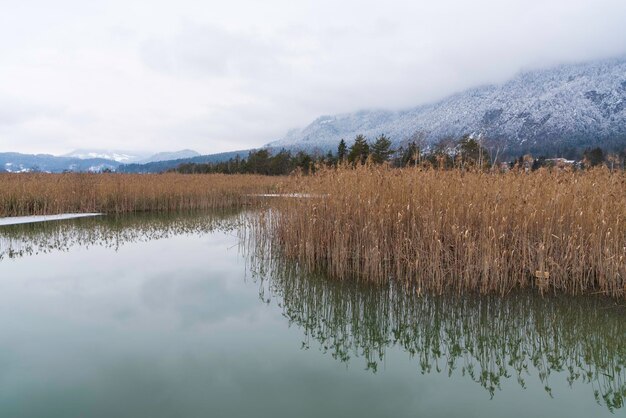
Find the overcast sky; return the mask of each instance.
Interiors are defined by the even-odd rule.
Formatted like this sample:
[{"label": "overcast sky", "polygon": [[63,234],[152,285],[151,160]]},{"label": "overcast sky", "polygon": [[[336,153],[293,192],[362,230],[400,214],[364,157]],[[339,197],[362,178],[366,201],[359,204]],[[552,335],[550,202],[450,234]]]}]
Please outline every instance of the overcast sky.
[{"label": "overcast sky", "polygon": [[64,153],[76,148],[108,148],[150,151],[162,151],[189,148],[205,153],[257,147],[283,136],[291,128],[304,126],[320,115],[354,111],[365,108],[396,109],[418,105],[479,84],[503,82],[521,70],[624,54],[626,50],[626,0],[414,0],[398,1],[198,0],[157,1],[153,0],[0,0],[0,151]]}]

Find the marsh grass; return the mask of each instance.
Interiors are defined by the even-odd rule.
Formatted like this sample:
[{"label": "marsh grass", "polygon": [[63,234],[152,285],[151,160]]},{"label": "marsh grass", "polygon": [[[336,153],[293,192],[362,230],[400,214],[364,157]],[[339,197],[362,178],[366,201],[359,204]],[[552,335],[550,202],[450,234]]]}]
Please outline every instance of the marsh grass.
[{"label": "marsh grass", "polygon": [[547,171],[498,173],[425,170],[417,168],[397,169],[364,166],[356,169],[321,170],[316,176],[293,178],[289,187],[321,198],[282,200],[255,221],[256,236],[262,240],[269,240],[288,258],[310,271],[318,270],[340,280],[352,278],[380,283],[398,281],[418,292],[470,291],[505,294],[516,288],[534,287],[541,292],[576,294],[599,293],[622,298],[626,296],[626,174],[600,169],[584,172]]},{"label": "marsh grass", "polygon": [[254,175],[230,175],[214,174],[210,175],[152,174],[141,175],[137,174],[22,174],[0,174],[0,217],[7,216],[38,215],[66,213],[100,212],[109,213],[144,212],[170,212],[174,211],[237,207],[251,202],[247,195],[254,193],[273,193],[281,181],[279,178]]},{"label": "marsh grass", "polygon": [[[285,256],[309,271],[321,271],[337,279],[353,278],[378,283],[396,281],[418,292],[470,291],[505,294],[516,288],[533,287],[542,292],[575,294],[600,293],[614,297],[626,298],[626,173],[600,169],[582,172],[550,171],[494,173],[455,170],[445,171],[415,168],[392,169],[382,166],[365,166],[356,168],[322,169],[312,176],[268,177],[251,175],[109,174],[0,174],[0,216],[40,215],[73,212],[168,212],[238,207],[255,204],[268,209],[251,218],[252,233],[258,240],[270,242]],[[297,192],[307,198],[259,198],[252,195]]]}]

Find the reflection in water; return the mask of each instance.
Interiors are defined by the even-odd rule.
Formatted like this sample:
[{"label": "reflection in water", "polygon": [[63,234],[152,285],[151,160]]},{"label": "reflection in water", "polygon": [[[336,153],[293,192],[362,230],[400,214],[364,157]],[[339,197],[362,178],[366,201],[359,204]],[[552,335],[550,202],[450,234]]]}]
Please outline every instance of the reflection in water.
[{"label": "reflection in water", "polygon": [[112,215],[103,217],[6,226],[0,226],[0,259],[21,257],[54,251],[65,251],[78,246],[100,246],[117,249],[125,243],[144,242],[166,238],[178,235],[188,235],[218,231],[236,230],[243,223],[243,214],[239,211],[223,211],[151,214]]},{"label": "reflection in water", "polygon": [[305,335],[303,347],[308,348],[312,341],[341,362],[347,362],[353,357],[364,357],[367,367],[375,372],[384,359],[386,350],[397,345],[417,360],[417,368],[422,373],[443,372],[451,376],[458,373],[480,384],[493,397],[505,379],[514,379],[525,389],[528,380],[538,377],[548,394],[552,397],[552,386],[565,384],[554,379],[565,379],[570,386],[577,382],[589,384],[598,403],[606,405],[611,411],[623,407],[626,394],[626,312],[611,301],[596,298],[542,297],[528,293],[518,293],[505,298],[478,296],[423,296],[393,283],[387,287],[329,280],[319,276],[305,274],[294,266],[257,254],[248,261],[260,284],[260,297],[267,302],[276,297],[286,319],[302,328]]},{"label": "reflection in water", "polygon": [[391,346],[399,348],[415,359],[416,370],[424,374],[436,372],[473,380],[494,396],[509,380],[517,381],[522,388],[541,382],[549,396],[565,384],[586,383],[598,402],[612,411],[623,407],[626,394],[626,311],[605,299],[586,297],[542,298],[530,293],[517,293],[506,298],[477,296],[436,296],[422,295],[393,283],[386,287],[328,280],[318,275],[310,275],[270,254],[267,242],[255,247],[254,231],[247,228],[246,218],[255,214],[236,212],[201,213],[121,216],[27,225],[0,228],[0,259],[25,256],[58,250],[65,251],[77,246],[100,245],[116,249],[126,242],[142,242],[180,235],[205,233],[217,230],[238,231],[247,257],[249,270],[258,282],[262,299],[267,302],[277,300],[284,316],[304,332],[303,348],[315,345],[342,362],[348,362],[354,357],[363,358],[368,369],[377,372]]}]

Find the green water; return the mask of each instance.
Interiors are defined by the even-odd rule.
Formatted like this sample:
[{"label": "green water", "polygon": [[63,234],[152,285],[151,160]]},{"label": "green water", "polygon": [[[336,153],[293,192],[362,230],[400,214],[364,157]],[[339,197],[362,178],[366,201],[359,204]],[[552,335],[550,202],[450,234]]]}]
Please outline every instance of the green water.
[{"label": "green water", "polygon": [[244,238],[240,215],[233,213],[156,216],[129,216],[0,227],[0,417],[384,417],[583,417],[626,416],[626,312],[617,303],[597,298],[542,298],[522,292],[505,298],[489,297],[419,296],[393,284],[385,288],[330,281],[323,277],[307,275],[282,260],[257,253]]}]

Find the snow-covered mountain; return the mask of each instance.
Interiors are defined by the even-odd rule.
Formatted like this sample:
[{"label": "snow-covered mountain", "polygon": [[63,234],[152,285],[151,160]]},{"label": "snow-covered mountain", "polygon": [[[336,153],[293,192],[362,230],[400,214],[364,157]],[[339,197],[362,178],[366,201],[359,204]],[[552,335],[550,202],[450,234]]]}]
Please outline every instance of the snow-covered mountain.
[{"label": "snow-covered mountain", "polygon": [[138,163],[143,164],[147,163],[164,161],[184,159],[200,156],[198,152],[188,149],[178,151],[170,152],[163,152],[157,153],[147,158],[138,161]]},{"label": "snow-covered mountain", "polygon": [[162,162],[172,160],[173,166],[177,165],[176,161],[183,159],[197,158],[200,154],[191,150],[159,153],[147,157],[140,153],[109,150],[83,150],[74,151],[63,156],[57,156],[46,154],[25,154],[10,152],[0,152],[0,172],[29,172],[33,171],[52,172],[62,172],[66,171],[81,172],[87,172],[118,171],[127,164],[134,165],[133,161],[141,164]]},{"label": "snow-covered mountain", "polygon": [[117,150],[95,149],[78,149],[61,156],[65,157],[83,159],[103,159],[115,161],[121,163],[132,163],[140,161],[149,157],[150,154],[129,151]]},{"label": "snow-covered mountain", "polygon": [[187,149],[170,152],[161,152],[154,154],[142,152],[119,150],[91,149],[78,149],[62,156],[66,157],[82,159],[104,159],[119,162],[117,163],[128,164],[136,163],[143,164],[153,162],[172,160],[195,157],[200,155],[198,152]]},{"label": "snow-covered mountain", "polygon": [[266,145],[274,148],[333,149],[343,137],[349,144],[357,134],[361,133],[372,139],[383,132],[396,143],[407,139],[415,133],[422,133],[429,144],[447,137],[458,138],[465,134],[480,134],[505,143],[510,153],[524,151],[552,153],[567,149],[597,146],[622,149],[626,147],[626,57],[560,66],[549,69],[524,72],[504,84],[484,86],[453,95],[440,101],[401,111],[367,110],[354,113],[320,117],[305,128],[290,131],[284,138]]},{"label": "snow-covered mountain", "polygon": [[116,161],[99,158],[89,158],[83,159],[71,157],[62,157],[45,154],[26,154],[7,152],[9,153],[0,153],[0,172],[12,172],[16,173],[37,171],[46,172],[61,172],[65,171],[84,172],[101,172],[107,170],[116,170],[120,164]]}]

